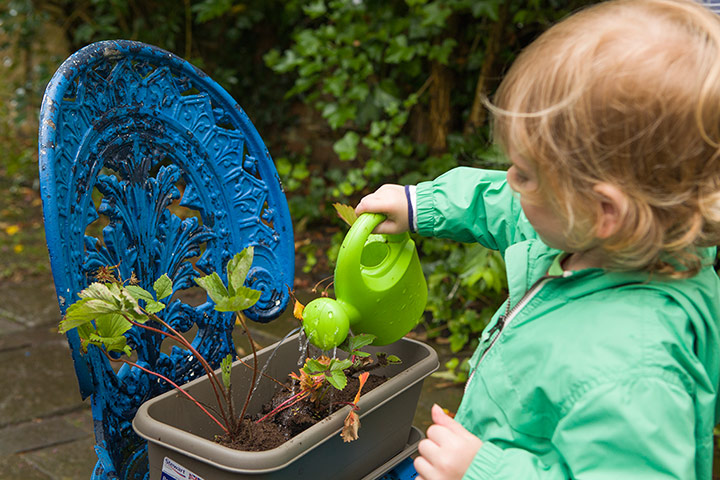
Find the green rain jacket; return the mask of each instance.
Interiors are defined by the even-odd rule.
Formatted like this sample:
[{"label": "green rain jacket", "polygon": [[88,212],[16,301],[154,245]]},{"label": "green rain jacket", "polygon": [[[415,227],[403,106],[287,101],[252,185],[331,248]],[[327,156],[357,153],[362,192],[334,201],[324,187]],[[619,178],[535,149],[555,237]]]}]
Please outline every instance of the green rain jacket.
[{"label": "green rain jacket", "polygon": [[[713,429],[720,416],[716,402],[720,373],[720,357],[718,332],[720,283],[711,265],[689,280],[661,280],[642,273],[621,273],[590,269],[550,276],[547,271],[559,253],[542,243],[523,214],[518,199],[507,185],[505,172],[460,167],[416,188],[418,234],[478,243],[501,252],[505,258],[509,288],[509,311],[504,305],[489,323],[471,360],[471,376],[455,419],[484,441],[464,479],[538,479],[712,479]],[[716,251],[708,248],[709,265]]]}]

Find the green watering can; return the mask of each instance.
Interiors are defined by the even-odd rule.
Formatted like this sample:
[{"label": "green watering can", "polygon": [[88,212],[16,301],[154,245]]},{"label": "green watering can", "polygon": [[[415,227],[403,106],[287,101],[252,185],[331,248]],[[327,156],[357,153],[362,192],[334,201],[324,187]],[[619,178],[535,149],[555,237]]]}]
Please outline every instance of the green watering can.
[{"label": "green watering can", "polygon": [[415,246],[408,233],[389,235],[372,234],[373,229],[386,218],[382,214],[366,213],[359,216],[347,234],[340,248],[334,278],[336,300],[324,296],[308,303],[303,312],[303,328],[310,342],[323,350],[330,350],[339,345],[346,339],[350,328],[355,334],[364,333],[375,335],[374,345],[384,345],[397,341],[417,325],[425,308],[428,290]]}]

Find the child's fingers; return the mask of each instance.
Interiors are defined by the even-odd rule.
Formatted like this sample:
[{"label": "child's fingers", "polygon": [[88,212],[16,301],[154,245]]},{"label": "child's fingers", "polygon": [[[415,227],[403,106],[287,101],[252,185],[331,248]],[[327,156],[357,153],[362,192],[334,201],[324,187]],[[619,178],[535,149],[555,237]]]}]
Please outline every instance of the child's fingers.
[{"label": "child's fingers", "polygon": [[428,461],[422,456],[417,456],[413,462],[413,466],[418,473],[418,475],[414,480],[429,480],[433,478],[432,467]]},{"label": "child's fingers", "polygon": [[443,411],[443,409],[435,403],[431,409],[431,416],[434,423],[446,427],[456,434],[463,434],[468,433],[466,429]]},{"label": "child's fingers", "polygon": [[380,187],[373,193],[362,198],[355,210],[357,214],[368,212],[377,213],[384,213],[390,216],[394,215],[400,210],[407,208],[407,200],[406,200],[403,186],[391,184],[387,184]]},{"label": "child's fingers", "polygon": [[387,218],[374,229],[374,233],[389,234],[403,233],[409,229],[408,222],[408,206],[403,187],[399,185],[392,185],[388,184],[382,186],[375,192],[363,198],[355,208],[355,212],[359,215],[367,212],[384,214]]},{"label": "child's fingers", "polygon": [[[463,463],[462,467],[458,465],[458,459],[462,457],[462,452],[465,448],[465,444],[457,438],[457,436],[451,432],[445,427],[434,425],[428,429],[428,438],[421,441],[418,446],[419,458],[423,459],[420,463],[421,469],[415,468],[423,477],[432,480],[451,480],[460,479],[467,468]],[[432,437],[439,438],[440,440],[433,440]]]},{"label": "child's fingers", "polygon": [[420,441],[418,445],[418,451],[419,455],[429,460],[438,456],[440,452],[440,448],[437,443],[432,440],[428,437]]}]

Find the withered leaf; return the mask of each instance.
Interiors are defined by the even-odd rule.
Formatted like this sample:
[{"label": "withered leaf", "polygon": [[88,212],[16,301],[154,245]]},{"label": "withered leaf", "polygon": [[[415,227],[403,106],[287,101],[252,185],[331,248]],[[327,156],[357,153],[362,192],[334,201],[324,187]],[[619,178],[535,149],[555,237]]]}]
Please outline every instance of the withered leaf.
[{"label": "withered leaf", "polygon": [[341,436],[344,442],[350,442],[358,439],[359,437],[358,432],[360,425],[359,417],[353,409],[344,420],[344,425],[341,432]]}]

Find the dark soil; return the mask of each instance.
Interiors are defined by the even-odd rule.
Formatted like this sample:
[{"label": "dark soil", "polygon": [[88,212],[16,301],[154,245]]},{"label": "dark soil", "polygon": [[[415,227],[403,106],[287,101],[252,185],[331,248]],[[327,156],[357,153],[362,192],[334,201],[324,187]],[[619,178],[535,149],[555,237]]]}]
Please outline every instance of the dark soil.
[{"label": "dark soil", "polygon": [[[224,436],[217,439],[218,443],[231,448],[246,451],[263,451],[275,448],[353,401],[359,387],[359,380],[354,377],[349,377],[347,387],[341,392],[331,386],[317,406],[307,398],[258,423],[257,420],[261,418],[290,397],[292,393],[292,385],[287,389],[279,390],[270,401],[263,406],[262,412],[251,418],[246,417],[241,423],[239,434],[234,442],[230,441],[228,437]],[[370,375],[362,389],[363,395],[385,382],[388,378],[383,376]]]}]

